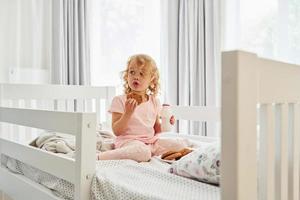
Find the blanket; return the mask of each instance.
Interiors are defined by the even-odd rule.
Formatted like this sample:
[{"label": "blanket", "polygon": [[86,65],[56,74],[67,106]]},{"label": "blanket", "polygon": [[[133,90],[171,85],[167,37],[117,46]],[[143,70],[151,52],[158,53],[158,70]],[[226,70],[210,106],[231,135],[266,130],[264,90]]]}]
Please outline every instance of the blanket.
[{"label": "blanket", "polygon": [[[96,168],[96,173],[92,179],[91,194],[93,200],[116,200],[120,199],[125,200],[151,200],[156,199],[165,200],[169,199],[180,200],[184,199],[195,200],[220,200],[220,189],[218,187],[200,182],[185,178],[168,173],[166,163],[162,167],[160,162],[154,158],[150,162],[144,163],[140,163],[130,160],[117,160],[97,161]],[[58,178],[14,159],[4,156],[1,161],[3,165],[13,172],[21,174],[42,185],[50,189],[56,195],[64,199],[74,199],[74,185],[64,180]]]},{"label": "blanket", "polygon": [[[53,132],[47,132],[42,134],[38,137],[32,142],[31,141],[31,145],[54,153],[63,154],[68,157],[74,158],[75,154],[75,137],[71,136],[65,137],[61,136],[59,133]],[[101,152],[113,149],[113,144],[115,137],[111,132],[102,130],[98,130],[97,132],[96,143],[96,148],[98,152]]]}]

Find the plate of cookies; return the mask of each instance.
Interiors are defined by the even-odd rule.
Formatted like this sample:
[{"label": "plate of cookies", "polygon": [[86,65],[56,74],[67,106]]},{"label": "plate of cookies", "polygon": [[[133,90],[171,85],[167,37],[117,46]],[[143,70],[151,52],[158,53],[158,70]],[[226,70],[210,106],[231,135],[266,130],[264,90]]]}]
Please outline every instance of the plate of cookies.
[{"label": "plate of cookies", "polygon": [[161,159],[165,162],[169,163],[173,163],[173,162],[178,160],[185,156],[186,155],[192,152],[194,150],[190,148],[184,148],[178,151],[169,151],[161,155],[160,158]]}]

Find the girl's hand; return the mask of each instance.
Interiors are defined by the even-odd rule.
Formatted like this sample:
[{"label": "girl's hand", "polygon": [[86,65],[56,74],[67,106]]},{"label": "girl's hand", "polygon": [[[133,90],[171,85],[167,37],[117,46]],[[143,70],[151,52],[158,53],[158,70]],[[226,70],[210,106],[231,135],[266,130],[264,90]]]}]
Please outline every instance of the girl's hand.
[{"label": "girl's hand", "polygon": [[173,125],[174,125],[176,120],[175,119],[174,115],[172,115],[170,119],[170,124]]},{"label": "girl's hand", "polygon": [[127,99],[125,103],[125,114],[129,115],[133,115],[132,114],[137,106],[138,104],[136,100],[131,98],[129,99]]}]

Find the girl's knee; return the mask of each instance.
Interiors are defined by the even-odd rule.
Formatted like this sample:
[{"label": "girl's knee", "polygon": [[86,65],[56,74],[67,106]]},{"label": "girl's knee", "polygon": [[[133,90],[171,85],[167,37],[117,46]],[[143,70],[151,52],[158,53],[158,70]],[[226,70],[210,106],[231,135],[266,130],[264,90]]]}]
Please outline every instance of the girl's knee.
[{"label": "girl's knee", "polygon": [[139,162],[146,162],[150,160],[151,158],[151,151],[149,147],[145,145],[146,146],[139,146],[138,149],[137,153],[136,158],[135,160]]},{"label": "girl's knee", "polygon": [[186,139],[179,138],[173,139],[174,138],[169,138],[167,139],[161,139],[156,142],[153,148],[154,148],[154,154],[156,155],[160,155],[168,151],[178,151],[189,146],[188,144],[188,140]]}]

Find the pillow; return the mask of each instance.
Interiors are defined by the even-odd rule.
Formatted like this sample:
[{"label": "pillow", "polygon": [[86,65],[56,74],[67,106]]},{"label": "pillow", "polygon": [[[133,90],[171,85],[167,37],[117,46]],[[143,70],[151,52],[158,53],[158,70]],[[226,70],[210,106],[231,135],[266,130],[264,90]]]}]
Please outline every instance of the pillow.
[{"label": "pillow", "polygon": [[219,185],[220,177],[220,144],[218,141],[217,143],[213,143],[209,145],[204,148],[199,148],[195,150],[189,154],[183,157],[179,160],[173,163],[172,164],[168,172],[178,175],[198,180],[200,181],[214,184]]}]

